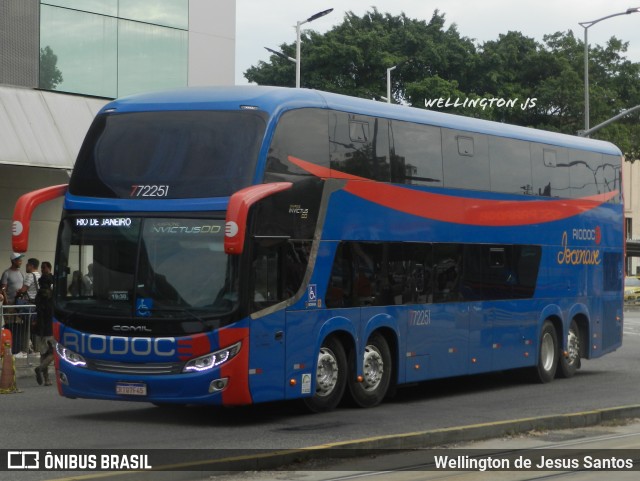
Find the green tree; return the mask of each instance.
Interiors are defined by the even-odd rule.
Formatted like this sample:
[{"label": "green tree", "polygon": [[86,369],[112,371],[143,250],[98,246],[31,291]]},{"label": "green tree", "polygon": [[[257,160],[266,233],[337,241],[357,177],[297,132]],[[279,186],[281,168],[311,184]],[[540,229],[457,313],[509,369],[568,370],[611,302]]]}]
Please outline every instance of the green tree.
[{"label": "green tree", "polygon": [[57,67],[57,57],[49,46],[40,49],[40,59],[39,82],[39,87],[43,89],[52,90],[63,81],[62,73]]},{"label": "green tree", "polygon": [[[429,22],[412,19],[403,14],[398,16],[380,13],[375,8],[360,18],[351,12],[347,13],[342,24],[323,35],[310,31],[304,31],[301,36],[302,87],[311,88],[367,98],[386,94],[386,68],[398,65],[392,76],[394,97],[397,102],[408,102],[407,86],[436,75],[445,81],[465,88],[465,80],[470,72],[469,63],[474,59],[475,47],[471,40],[460,37],[454,25],[444,30],[445,18],[436,10]],[[274,54],[270,59],[270,63],[261,62],[245,71],[245,79],[263,85],[294,86],[295,64]],[[291,57],[295,57],[295,43],[281,45],[279,50]]]}]

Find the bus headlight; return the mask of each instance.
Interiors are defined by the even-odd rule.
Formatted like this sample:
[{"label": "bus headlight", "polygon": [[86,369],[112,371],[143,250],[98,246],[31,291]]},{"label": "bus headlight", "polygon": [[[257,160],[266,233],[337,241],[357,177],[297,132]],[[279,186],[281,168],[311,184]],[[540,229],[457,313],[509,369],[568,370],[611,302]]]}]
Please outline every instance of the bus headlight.
[{"label": "bus headlight", "polygon": [[230,360],[237,355],[241,348],[241,341],[224,349],[193,359],[186,363],[183,372],[202,372],[219,366]]},{"label": "bus headlight", "polygon": [[60,358],[73,365],[79,367],[86,367],[87,363],[83,356],[68,349],[61,344],[56,342],[56,351]]}]

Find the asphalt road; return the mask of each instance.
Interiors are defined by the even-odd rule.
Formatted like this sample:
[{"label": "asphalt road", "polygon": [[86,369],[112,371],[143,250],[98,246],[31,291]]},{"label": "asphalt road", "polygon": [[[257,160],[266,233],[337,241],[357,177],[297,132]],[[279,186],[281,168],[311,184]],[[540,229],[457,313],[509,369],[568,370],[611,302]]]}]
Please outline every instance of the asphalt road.
[{"label": "asphalt road", "polygon": [[[499,422],[507,420],[566,414],[640,404],[640,311],[631,311],[625,317],[624,347],[603,358],[583,362],[582,368],[574,378],[543,385],[528,383],[519,371],[431,382],[400,390],[396,398],[373,409],[341,408],[326,414],[309,414],[297,403],[282,403],[236,408],[207,408],[161,409],[148,404],[65,399],[58,396],[55,388],[38,386],[33,378],[18,379],[21,393],[0,396],[1,431],[11,434],[3,444],[8,449],[155,449],[160,448],[221,450],[230,453],[235,449],[288,449],[465,426]],[[40,471],[28,474],[15,473],[17,477],[2,476],[2,480],[53,479]]]}]

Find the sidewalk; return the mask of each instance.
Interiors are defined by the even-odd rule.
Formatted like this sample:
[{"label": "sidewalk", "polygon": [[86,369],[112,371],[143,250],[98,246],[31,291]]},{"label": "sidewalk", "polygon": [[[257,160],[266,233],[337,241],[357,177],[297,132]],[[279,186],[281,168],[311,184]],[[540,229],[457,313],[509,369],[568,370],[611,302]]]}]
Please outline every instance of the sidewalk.
[{"label": "sidewalk", "polygon": [[[39,365],[40,359],[40,353],[32,353],[28,354],[22,353],[18,353],[20,354],[14,355],[16,376],[16,379],[26,378],[27,377],[35,377],[34,368]],[[52,366],[50,366],[50,371],[52,371]]]}]

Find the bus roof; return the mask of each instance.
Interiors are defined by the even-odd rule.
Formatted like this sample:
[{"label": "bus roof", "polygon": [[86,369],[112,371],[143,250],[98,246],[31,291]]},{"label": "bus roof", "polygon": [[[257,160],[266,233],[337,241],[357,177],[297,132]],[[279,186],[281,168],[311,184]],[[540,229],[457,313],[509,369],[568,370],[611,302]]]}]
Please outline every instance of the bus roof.
[{"label": "bus roof", "polygon": [[619,148],[608,142],[480,119],[358,98],[315,90],[246,85],[246,86],[211,87],[194,87],[135,95],[114,100],[105,106],[100,112],[110,111],[125,112],[168,110],[223,110],[256,109],[267,112],[271,116],[278,116],[282,111],[304,108],[328,108],[353,113],[432,125],[452,129],[584,150],[618,156],[622,155]]}]

